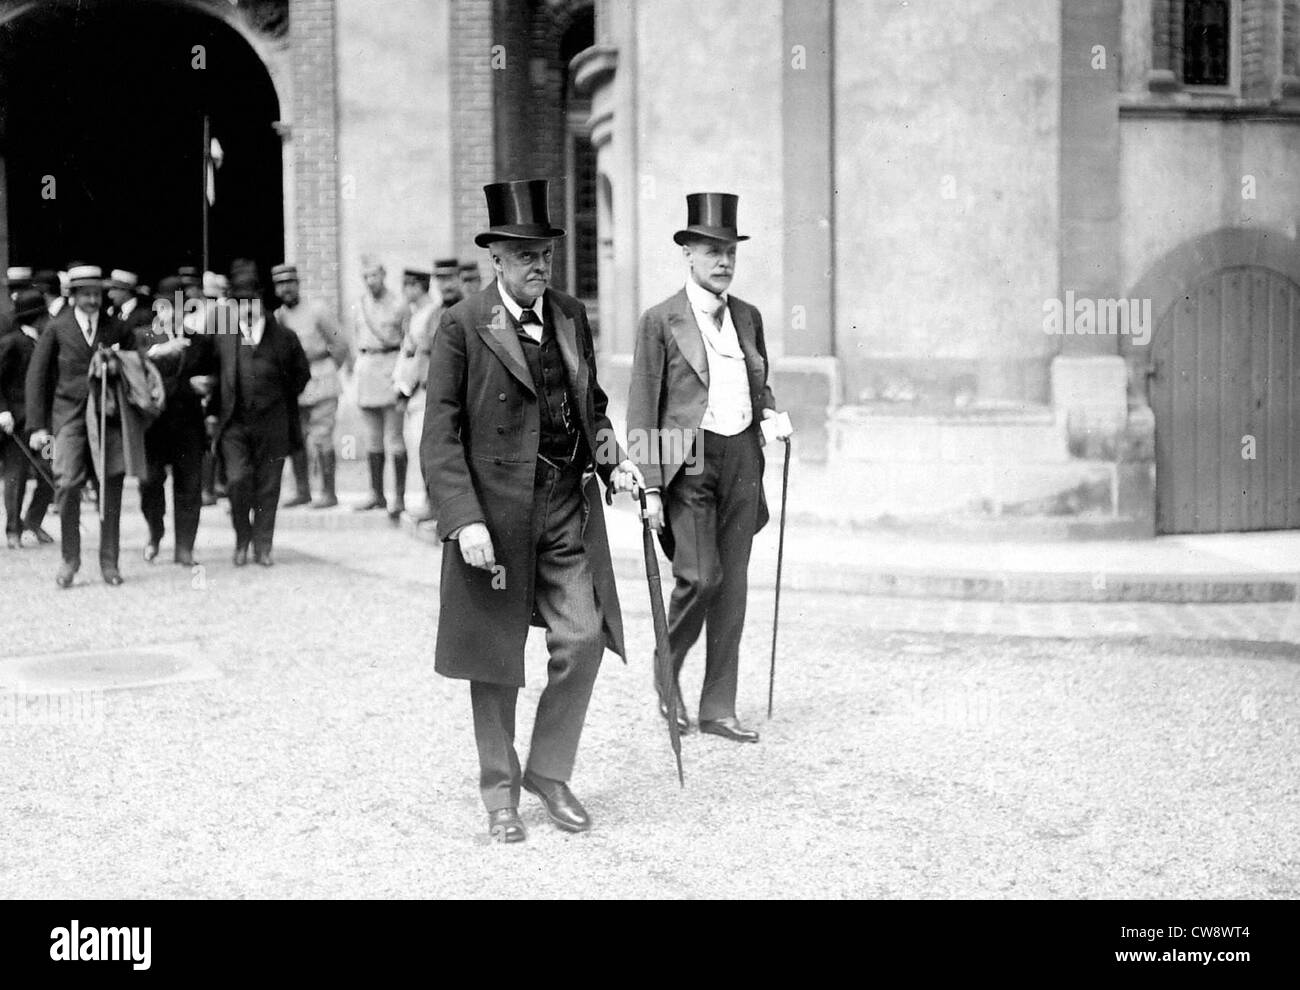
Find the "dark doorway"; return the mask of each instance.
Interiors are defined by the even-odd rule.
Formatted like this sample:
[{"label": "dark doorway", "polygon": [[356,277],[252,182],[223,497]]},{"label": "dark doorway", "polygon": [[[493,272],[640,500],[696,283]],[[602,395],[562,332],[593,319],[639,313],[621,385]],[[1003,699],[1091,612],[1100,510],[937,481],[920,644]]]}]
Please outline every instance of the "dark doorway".
[{"label": "dark doorway", "polygon": [[283,254],[283,183],[278,101],[266,67],[240,33],[220,19],[179,0],[100,0],[93,4],[48,0],[0,25],[0,134],[5,161],[9,263],[59,269],[71,259],[136,270],[150,284],[183,264],[200,265],[203,258],[204,116],[224,154],[209,219],[209,269],[226,272],[233,257],[253,257],[264,274]]}]

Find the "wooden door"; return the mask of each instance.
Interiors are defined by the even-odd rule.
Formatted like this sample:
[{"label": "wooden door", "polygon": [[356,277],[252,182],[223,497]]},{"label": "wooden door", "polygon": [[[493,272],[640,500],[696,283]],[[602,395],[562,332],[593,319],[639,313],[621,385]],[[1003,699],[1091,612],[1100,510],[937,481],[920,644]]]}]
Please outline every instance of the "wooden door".
[{"label": "wooden door", "polygon": [[1193,533],[1300,528],[1300,387],[1296,382],[1300,369],[1300,286],[1274,271],[1251,266],[1223,269],[1196,285],[1159,320],[1151,344],[1155,349],[1151,401],[1156,420],[1157,528],[1160,533]]}]

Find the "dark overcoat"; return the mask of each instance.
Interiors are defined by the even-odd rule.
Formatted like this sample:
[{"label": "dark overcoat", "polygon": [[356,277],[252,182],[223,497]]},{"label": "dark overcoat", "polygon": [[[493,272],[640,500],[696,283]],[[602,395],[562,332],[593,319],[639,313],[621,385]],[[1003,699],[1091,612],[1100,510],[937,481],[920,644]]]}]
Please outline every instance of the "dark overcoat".
[{"label": "dark overcoat", "polygon": [[[310,367],[297,335],[279,324],[271,314],[265,316],[265,329],[258,350],[268,349],[279,369],[284,401],[266,413],[264,419],[257,424],[244,424],[251,430],[263,429],[276,438],[287,437],[288,447],[282,447],[283,440],[271,445],[266,455],[270,459],[285,457],[302,450],[304,446],[301,421],[298,411],[298,398],[310,379]],[[240,347],[250,346],[239,332],[208,333],[204,351],[196,352],[206,355],[206,361],[214,362],[217,381],[209,407],[216,410],[219,438],[229,426],[235,411],[237,369]],[[190,370],[196,374],[212,373],[212,365],[199,361]]]},{"label": "dark overcoat", "polygon": [[85,415],[89,389],[88,374],[92,358],[99,347],[135,348],[135,340],[122,323],[101,310],[97,318],[96,339],[88,345],[75,318],[75,309],[70,305],[65,305],[40,335],[29,365],[25,384],[27,427],[30,432],[45,430],[57,436],[65,424]]},{"label": "dark overcoat", "polygon": [[[517,333],[494,284],[444,312],[433,340],[420,459],[443,546],[435,668],[443,676],[515,686],[524,685],[524,646],[530,623],[535,623],[534,594],[536,551],[533,535],[533,494],[541,423],[539,402]],[[595,471],[608,487],[613,468],[624,458],[606,412],[607,398],[597,381],[592,337],[583,305],[567,295],[548,289],[544,298],[544,320],[554,328],[588,445],[595,454]],[[625,657],[621,616],[596,475],[584,475],[584,545],[608,649]],[[494,573],[466,565],[452,533],[473,522],[484,522],[492,539],[497,569]]]},{"label": "dark overcoat", "polygon": [[[648,488],[658,488],[665,500],[671,496],[670,486],[682,468],[690,445],[680,438],[697,436],[708,405],[709,373],[706,346],[685,289],[646,311],[639,324],[629,391],[627,420],[630,456],[641,470]],[[749,428],[761,438],[763,410],[776,408],[769,382],[769,366],[761,316],[757,307],[729,294],[728,307],[746,363],[753,419]],[[762,483],[755,533],[763,528],[770,518]],[[660,539],[670,559],[675,551],[671,531],[666,522]]]}]

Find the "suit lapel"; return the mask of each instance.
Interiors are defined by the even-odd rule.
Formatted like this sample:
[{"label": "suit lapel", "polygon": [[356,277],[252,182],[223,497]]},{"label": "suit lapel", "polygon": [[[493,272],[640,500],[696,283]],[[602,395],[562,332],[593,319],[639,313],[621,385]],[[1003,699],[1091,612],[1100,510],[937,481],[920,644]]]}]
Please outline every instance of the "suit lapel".
[{"label": "suit lapel", "polygon": [[668,318],[669,326],[679,349],[688,363],[707,388],[709,381],[708,366],[704,342],[687,295],[684,289],[674,296]]},{"label": "suit lapel", "polygon": [[577,345],[576,328],[573,320],[556,304],[552,295],[548,290],[544,310],[551,322],[562,357],[576,396],[585,396],[587,387],[587,369],[585,361],[580,359]]},{"label": "suit lapel", "polygon": [[531,374],[527,368],[526,359],[518,339],[513,320],[503,302],[495,282],[480,294],[475,301],[482,301],[477,308],[478,324],[476,328],[484,342],[517,380],[532,394],[536,394]]}]

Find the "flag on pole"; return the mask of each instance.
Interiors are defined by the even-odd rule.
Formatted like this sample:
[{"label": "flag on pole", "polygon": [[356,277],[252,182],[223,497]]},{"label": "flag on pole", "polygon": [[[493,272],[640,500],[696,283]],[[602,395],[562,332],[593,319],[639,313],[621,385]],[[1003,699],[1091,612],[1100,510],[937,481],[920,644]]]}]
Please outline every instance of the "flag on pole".
[{"label": "flag on pole", "polygon": [[222,165],[224,158],[224,152],[218,140],[212,136],[207,151],[206,184],[206,194],[209,205],[215,205],[216,191],[215,180],[216,172]]}]

